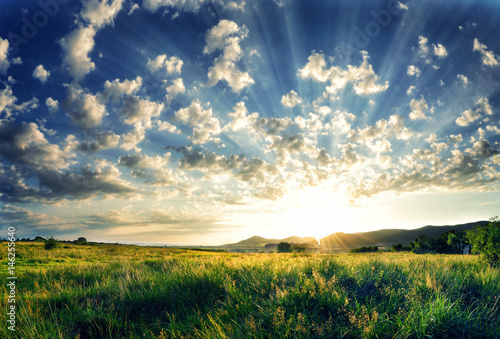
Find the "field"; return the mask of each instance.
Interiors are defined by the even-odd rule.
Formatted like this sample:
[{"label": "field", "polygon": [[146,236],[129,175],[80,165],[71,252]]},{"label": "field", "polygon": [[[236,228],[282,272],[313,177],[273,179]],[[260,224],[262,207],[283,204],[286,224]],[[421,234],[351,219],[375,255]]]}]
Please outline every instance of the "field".
[{"label": "field", "polygon": [[[283,254],[239,254],[191,250],[113,245],[83,245],[63,244],[51,251],[44,250],[41,243],[18,243],[16,248],[17,284],[17,318],[15,335],[6,329],[7,292],[5,268],[2,272],[1,302],[2,306],[0,337],[35,338],[137,338],[142,337],[179,338],[416,338],[476,337],[491,338],[500,337],[500,270],[481,264],[476,256],[446,255],[417,255],[410,253],[383,253],[331,255]],[[5,242],[2,246],[2,262],[7,262]]]}]

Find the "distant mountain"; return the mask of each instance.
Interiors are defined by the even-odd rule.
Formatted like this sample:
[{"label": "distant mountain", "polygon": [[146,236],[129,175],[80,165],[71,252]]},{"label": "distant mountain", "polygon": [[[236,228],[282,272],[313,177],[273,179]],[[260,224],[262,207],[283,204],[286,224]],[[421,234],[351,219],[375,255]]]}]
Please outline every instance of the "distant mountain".
[{"label": "distant mountain", "polygon": [[469,223],[450,226],[451,225],[441,226],[426,226],[419,228],[410,230],[398,229],[385,229],[368,232],[363,232],[348,234],[341,232],[334,233],[325,237],[320,240],[321,247],[325,249],[331,249],[348,250],[354,248],[366,246],[391,246],[400,243],[407,245],[420,235],[424,235],[429,238],[434,238],[445,232],[453,230],[458,231],[469,230],[478,225],[486,225],[489,221],[479,221],[477,222]]},{"label": "distant mountain", "polygon": [[[385,229],[367,232],[349,233],[338,232],[329,235],[319,240],[320,246],[324,249],[333,249],[342,251],[365,246],[391,247],[392,245],[400,243],[404,245],[407,245],[420,235],[424,235],[429,238],[434,238],[445,232],[452,230],[459,231],[470,230],[479,225],[486,225],[489,221],[479,221],[475,222],[457,225],[435,226],[426,226],[419,228],[410,230],[402,229]],[[256,248],[263,247],[268,244],[278,244],[281,242],[286,242],[298,244],[311,243],[317,246],[318,242],[315,237],[303,237],[293,236],[282,239],[270,239],[258,236],[254,236],[236,243],[223,245],[217,247],[230,249],[243,248]]]},{"label": "distant mountain", "polygon": [[271,239],[265,238],[258,236],[254,236],[252,237],[233,244],[228,244],[220,246],[226,248],[244,248],[263,247],[267,244],[278,244],[281,242],[286,242],[299,244],[308,243],[315,243],[313,244],[318,245],[317,239],[313,237],[304,237],[292,236],[287,238],[281,239]]}]

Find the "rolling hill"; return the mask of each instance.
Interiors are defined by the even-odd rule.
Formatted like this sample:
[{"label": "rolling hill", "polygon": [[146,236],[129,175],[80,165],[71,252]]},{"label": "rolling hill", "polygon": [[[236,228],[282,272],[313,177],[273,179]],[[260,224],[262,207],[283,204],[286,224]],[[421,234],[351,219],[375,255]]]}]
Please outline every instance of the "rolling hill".
[{"label": "rolling hill", "polygon": [[[392,245],[400,243],[404,245],[408,245],[412,241],[420,235],[424,235],[429,238],[434,238],[445,232],[453,230],[457,231],[461,231],[473,229],[477,225],[485,225],[489,221],[479,221],[475,222],[456,225],[434,226],[426,226],[411,230],[403,229],[383,229],[375,231],[366,232],[350,233],[337,232],[320,239],[319,242],[321,248],[327,250],[347,250],[359,247],[368,246],[391,247]],[[312,243],[317,245],[319,241],[312,237],[303,237],[293,236],[282,239],[271,239],[258,236],[254,236],[233,244],[228,244],[220,246],[222,248],[234,249],[239,248],[254,248],[263,247],[268,244],[278,244],[281,242],[298,243]]]},{"label": "rolling hill", "polygon": [[220,247],[229,248],[246,248],[259,247],[263,247],[267,244],[278,244],[281,242],[286,242],[300,244],[314,242],[317,246],[318,242],[317,239],[313,237],[304,237],[292,236],[287,238],[281,239],[271,239],[265,238],[258,236],[254,236],[252,237],[233,244],[229,244],[223,245]]},{"label": "rolling hill", "polygon": [[369,246],[391,246],[398,243],[406,245],[419,236],[424,235],[429,238],[434,238],[445,232],[453,230],[457,231],[461,231],[473,229],[477,225],[484,225],[488,223],[487,221],[480,221],[469,223],[456,225],[436,226],[426,226],[419,228],[410,230],[400,229],[385,229],[368,232],[363,232],[348,234],[340,232],[332,234],[320,239],[321,247],[325,249],[342,249],[346,250],[358,247]]}]

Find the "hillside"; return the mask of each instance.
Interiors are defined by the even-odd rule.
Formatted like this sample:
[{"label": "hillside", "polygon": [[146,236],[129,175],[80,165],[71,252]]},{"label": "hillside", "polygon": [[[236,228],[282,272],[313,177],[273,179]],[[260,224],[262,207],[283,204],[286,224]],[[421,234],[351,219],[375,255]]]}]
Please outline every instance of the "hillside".
[{"label": "hillside", "polygon": [[348,234],[340,232],[334,233],[325,237],[320,239],[321,247],[327,249],[342,249],[347,250],[353,248],[367,246],[391,246],[398,243],[408,244],[420,235],[424,235],[429,238],[434,238],[445,232],[453,230],[460,231],[473,229],[477,225],[485,225],[488,221],[479,221],[477,222],[469,223],[450,226],[451,225],[441,226],[426,226],[411,230],[385,229],[368,232],[363,232]]},{"label": "hillside", "polygon": [[[451,230],[460,231],[473,229],[477,225],[484,225],[488,223],[487,221],[479,221],[475,222],[456,225],[434,226],[426,226],[411,230],[401,229],[385,229],[367,232],[349,233],[338,232],[329,235],[319,240],[320,246],[324,249],[348,250],[354,248],[366,246],[382,246],[391,247],[392,245],[400,243],[406,245],[419,236],[424,235],[429,238],[437,237],[443,233]],[[303,237],[293,236],[282,239],[276,239],[253,236],[253,237],[231,244],[222,245],[221,248],[252,248],[263,247],[267,244],[277,244],[281,242],[298,243],[313,243],[317,246],[318,242],[315,237]]]},{"label": "hillside", "polygon": [[303,237],[293,236],[282,239],[274,239],[266,238],[258,236],[254,236],[252,237],[233,244],[229,244],[223,245],[220,247],[229,248],[244,248],[263,247],[267,244],[278,244],[281,242],[286,242],[299,244],[306,243],[310,243],[312,242],[317,245],[318,241],[313,237]]}]

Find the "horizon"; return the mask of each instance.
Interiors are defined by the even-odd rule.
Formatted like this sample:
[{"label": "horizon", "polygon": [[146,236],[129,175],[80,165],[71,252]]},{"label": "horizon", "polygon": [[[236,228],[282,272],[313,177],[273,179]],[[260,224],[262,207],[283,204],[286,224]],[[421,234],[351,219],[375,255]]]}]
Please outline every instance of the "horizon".
[{"label": "horizon", "polygon": [[279,239],[291,236],[322,238],[337,232],[354,233],[388,229],[412,229],[430,225],[454,225],[486,220],[500,213],[500,51],[499,3],[485,0],[427,1],[366,1],[236,0],[107,0],[49,0],[27,4],[11,0],[0,5],[0,226],[15,227],[19,238],[54,236],[61,239],[84,237],[94,242],[189,244],[207,246],[234,243],[255,235]]},{"label": "horizon", "polygon": [[[179,244],[157,243],[144,243],[122,242],[102,242],[85,239],[89,242],[107,244],[130,245],[160,247],[194,247],[192,248],[201,247],[201,248],[210,247],[218,248],[236,244],[254,238],[260,238],[268,240],[278,240],[280,241],[295,237],[302,239],[307,238],[313,238],[320,244],[322,239],[339,233],[346,234],[362,234],[370,232],[374,232],[392,230],[396,230],[407,231],[416,230],[428,227],[440,227],[459,226],[464,224],[458,225],[426,225],[414,228],[385,228],[362,232],[336,232],[326,235],[325,237],[319,238],[312,236],[307,236],[301,237],[293,235],[279,238],[269,238],[258,235],[254,235],[248,238],[242,239],[233,243],[227,243],[215,245],[191,244]],[[76,241],[77,239],[55,239],[58,241],[69,242]],[[487,220],[476,220],[478,221],[463,223],[466,224],[472,224],[476,223],[487,222]],[[26,240],[34,240],[41,236],[34,236],[33,239],[29,238]],[[0,241],[7,241],[6,239],[0,238]]]}]

